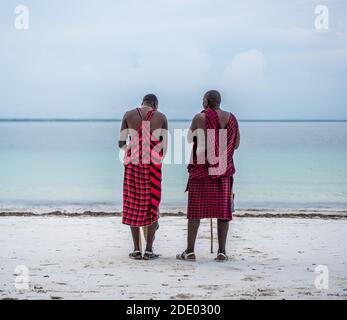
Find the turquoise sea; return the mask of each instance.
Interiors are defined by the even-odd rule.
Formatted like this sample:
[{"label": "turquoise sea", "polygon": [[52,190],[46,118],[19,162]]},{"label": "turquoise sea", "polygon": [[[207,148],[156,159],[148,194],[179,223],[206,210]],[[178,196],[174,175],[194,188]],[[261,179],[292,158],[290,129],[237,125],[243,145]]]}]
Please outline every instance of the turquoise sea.
[{"label": "turquoise sea", "polygon": [[[120,123],[115,121],[0,121],[0,208],[27,208],[44,206],[55,207],[79,206],[92,209],[100,206],[121,207],[123,167],[119,159],[117,140]],[[347,208],[347,122],[244,122],[240,121],[241,143],[240,149],[235,153],[236,174],[235,182],[236,208],[329,208],[336,209]],[[184,192],[187,179],[186,164],[165,164],[163,170],[163,207],[185,207],[187,198]],[[189,127],[188,121],[170,121],[170,130]]]}]

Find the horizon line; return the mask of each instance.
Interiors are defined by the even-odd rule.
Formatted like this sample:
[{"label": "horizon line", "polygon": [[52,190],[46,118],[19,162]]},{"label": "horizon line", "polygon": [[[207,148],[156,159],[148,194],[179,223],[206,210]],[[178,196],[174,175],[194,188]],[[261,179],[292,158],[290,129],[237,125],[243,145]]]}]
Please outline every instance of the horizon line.
[{"label": "horizon line", "polygon": [[[0,122],[121,122],[123,119],[101,118],[0,118]],[[347,122],[347,119],[238,119],[239,122]],[[180,122],[188,122],[192,119],[186,119],[168,119],[169,121]]]}]

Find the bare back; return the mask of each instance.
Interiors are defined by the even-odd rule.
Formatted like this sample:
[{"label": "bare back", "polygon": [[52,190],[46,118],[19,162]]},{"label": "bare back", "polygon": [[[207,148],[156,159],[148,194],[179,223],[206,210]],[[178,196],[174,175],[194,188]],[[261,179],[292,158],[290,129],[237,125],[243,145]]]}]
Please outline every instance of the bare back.
[{"label": "bare back", "polygon": [[[143,121],[145,120],[148,113],[153,108],[149,107],[142,107],[140,108],[133,109],[125,113],[122,121],[121,130],[119,141],[119,147],[122,148],[126,145],[126,141],[128,136],[132,137],[132,133],[138,129]],[[168,130],[168,125],[166,116],[162,113],[158,111],[155,111],[150,121],[150,131],[153,132],[159,129],[163,129]]]},{"label": "bare back", "polygon": [[[126,113],[126,116],[127,128],[137,130],[141,124],[141,123],[146,117],[148,113],[151,109],[150,107],[141,107],[143,108],[134,109]],[[150,121],[150,126],[151,132],[155,131],[155,130],[164,128],[166,120],[166,116],[158,111],[156,111],[153,115],[151,120]]]}]

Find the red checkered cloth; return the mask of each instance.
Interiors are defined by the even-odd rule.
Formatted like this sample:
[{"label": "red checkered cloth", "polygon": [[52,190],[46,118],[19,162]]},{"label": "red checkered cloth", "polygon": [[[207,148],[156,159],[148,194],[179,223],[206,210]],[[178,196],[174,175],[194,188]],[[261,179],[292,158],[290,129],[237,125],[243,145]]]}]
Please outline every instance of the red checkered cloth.
[{"label": "red checkered cloth", "polygon": [[140,227],[150,225],[158,220],[159,216],[159,208],[161,197],[161,184],[162,176],[161,172],[163,155],[161,151],[156,148],[159,142],[152,138],[149,127],[149,123],[155,111],[151,110],[147,114],[146,118],[137,130],[137,135],[133,137],[128,147],[128,151],[126,152],[124,162],[125,166],[123,192],[123,211],[122,220],[123,224],[129,225],[133,227]]},{"label": "red checkered cloth", "polygon": [[[233,159],[233,155],[237,138],[238,128],[238,123],[234,115],[230,114],[230,119],[226,127],[227,141],[226,145],[219,146],[219,129],[221,129],[217,112],[211,108],[207,108],[204,112],[206,117],[206,129],[214,131],[214,135],[207,135],[208,139],[215,139],[209,142],[216,147],[212,150],[208,149],[209,154],[206,155],[204,164],[198,164],[196,154],[196,140],[193,149],[193,163],[188,166],[189,177],[187,186],[188,196],[188,202],[187,219],[193,219],[214,218],[228,220],[232,220],[232,203],[233,199],[232,195],[233,177],[235,170]],[[219,148],[226,157],[226,166],[223,171],[211,174],[211,168],[215,169],[219,166],[219,162],[212,164],[208,161],[214,152],[217,158],[219,155]]]},{"label": "red checkered cloth", "polygon": [[233,177],[222,177],[218,179],[212,179],[208,178],[197,180],[189,180],[188,185],[188,200],[187,219],[194,219],[215,218],[225,220],[232,220],[232,203],[233,199],[232,197]]}]

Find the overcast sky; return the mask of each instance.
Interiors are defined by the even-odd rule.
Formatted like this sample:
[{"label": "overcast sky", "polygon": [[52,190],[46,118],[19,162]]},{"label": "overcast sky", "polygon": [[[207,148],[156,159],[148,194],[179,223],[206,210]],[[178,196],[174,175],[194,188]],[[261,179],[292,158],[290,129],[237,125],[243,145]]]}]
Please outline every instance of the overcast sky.
[{"label": "overcast sky", "polygon": [[[93,117],[120,118],[125,110],[140,104],[142,96],[149,92],[158,95],[161,110],[171,118],[189,118],[201,109],[202,94],[209,89],[219,89],[222,94],[224,107],[233,112],[241,119],[288,118],[294,119],[313,118],[347,119],[347,1],[273,0],[242,0],[238,1],[222,0],[68,0],[1,0],[0,8],[0,117]],[[30,11],[29,30],[16,30],[14,7],[19,4],[26,4]],[[320,4],[328,5],[329,11],[329,30],[324,32],[315,29],[315,7]]]}]

